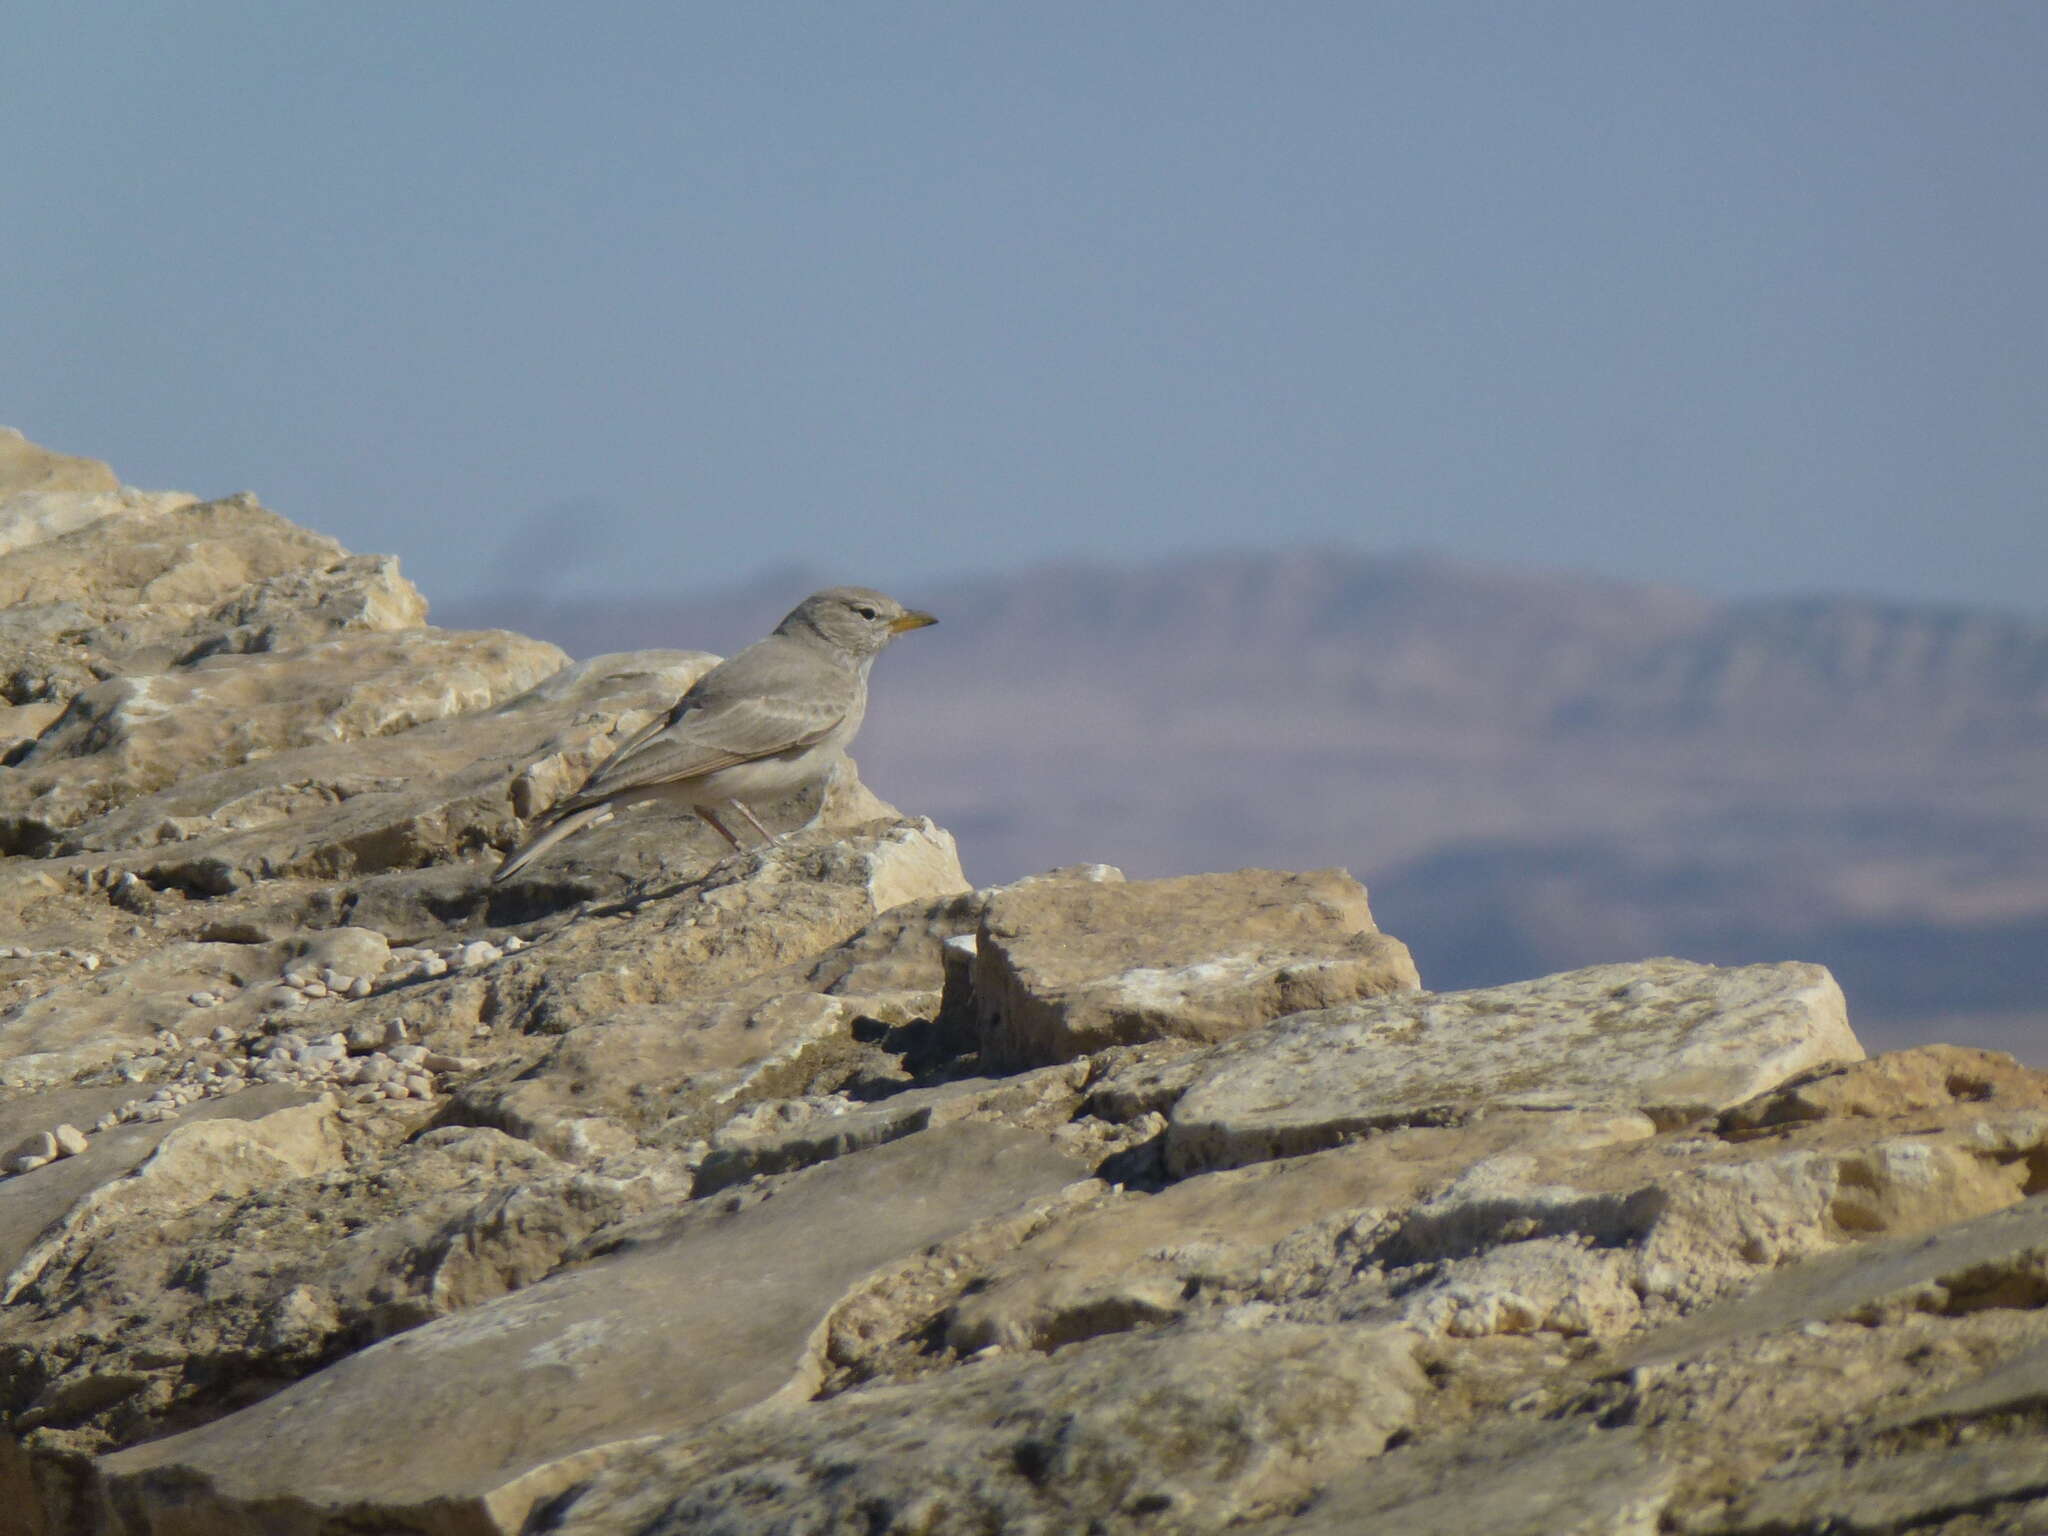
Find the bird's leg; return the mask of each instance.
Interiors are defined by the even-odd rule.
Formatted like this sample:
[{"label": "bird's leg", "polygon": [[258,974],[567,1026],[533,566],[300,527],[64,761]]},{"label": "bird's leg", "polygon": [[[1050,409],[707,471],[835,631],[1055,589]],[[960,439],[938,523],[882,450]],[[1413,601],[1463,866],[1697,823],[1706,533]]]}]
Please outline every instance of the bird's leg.
[{"label": "bird's leg", "polygon": [[766,828],[751,809],[742,801],[736,798],[729,803],[738,809],[752,827],[761,834],[767,844],[772,845],[780,840]]},{"label": "bird's leg", "polygon": [[737,851],[742,848],[741,843],[710,809],[700,806],[695,808],[697,815],[706,822]]}]

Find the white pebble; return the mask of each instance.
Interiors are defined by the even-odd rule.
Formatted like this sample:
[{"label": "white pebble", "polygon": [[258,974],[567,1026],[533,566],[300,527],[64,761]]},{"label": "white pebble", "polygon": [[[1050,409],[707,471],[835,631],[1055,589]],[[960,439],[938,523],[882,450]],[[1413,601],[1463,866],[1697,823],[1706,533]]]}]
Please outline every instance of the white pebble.
[{"label": "white pebble", "polygon": [[284,973],[282,980],[288,986],[302,989],[316,979],[314,972],[301,969],[294,969]]},{"label": "white pebble", "polygon": [[236,1042],[239,1038],[236,1030],[231,1025],[223,1024],[215,1028],[211,1033],[211,1037],[214,1041],[224,1044]]},{"label": "white pebble", "polygon": [[193,1006],[199,1008],[210,1008],[219,1004],[223,1000],[213,993],[208,991],[196,991],[188,995],[187,1001]]},{"label": "white pebble", "polygon": [[353,999],[362,999],[371,995],[373,988],[372,982],[366,977],[359,977],[354,979],[346,990],[347,995]]},{"label": "white pebble", "polygon": [[119,1115],[110,1113],[101,1116],[95,1123],[93,1128],[95,1133],[103,1133],[116,1127],[121,1123]]},{"label": "white pebble", "polygon": [[471,968],[483,965],[500,958],[502,952],[494,945],[486,941],[474,941],[463,946],[459,952],[458,963],[464,968]]},{"label": "white pebble", "polygon": [[439,1073],[452,1072],[465,1072],[474,1070],[481,1064],[473,1058],[430,1052],[420,1059],[419,1064],[431,1072]]},{"label": "white pebble", "polygon": [[50,1158],[26,1154],[13,1159],[10,1166],[15,1173],[26,1173],[45,1165],[54,1159]]},{"label": "white pebble", "polygon": [[412,1066],[423,1062],[429,1054],[427,1047],[417,1044],[400,1044],[388,1047],[386,1053],[391,1060],[404,1066]]},{"label": "white pebble", "polygon": [[66,1123],[58,1126],[51,1134],[57,1153],[61,1156],[74,1156],[84,1152],[89,1145],[87,1136],[73,1125]]},{"label": "white pebble", "polygon": [[101,958],[98,954],[88,953],[82,957],[81,962],[87,971],[96,971],[101,963]]},{"label": "white pebble", "polygon": [[415,1073],[404,1078],[404,1086],[411,1096],[423,1100],[434,1097],[434,1086],[430,1076]]},{"label": "white pebble", "polygon": [[516,953],[526,947],[526,941],[518,935],[511,935],[506,938],[503,944],[503,948],[506,953]]},{"label": "white pebble", "polygon": [[394,1080],[383,1083],[379,1090],[384,1098],[393,1100],[404,1099],[410,1095],[404,1082]]},{"label": "white pebble", "polygon": [[166,1028],[156,1033],[155,1040],[161,1050],[172,1051],[179,1049],[182,1044],[182,1038],[173,1030]]},{"label": "white pebble", "polygon": [[437,977],[445,974],[449,968],[447,961],[438,955],[429,955],[420,963],[420,968],[423,974],[429,977]]}]

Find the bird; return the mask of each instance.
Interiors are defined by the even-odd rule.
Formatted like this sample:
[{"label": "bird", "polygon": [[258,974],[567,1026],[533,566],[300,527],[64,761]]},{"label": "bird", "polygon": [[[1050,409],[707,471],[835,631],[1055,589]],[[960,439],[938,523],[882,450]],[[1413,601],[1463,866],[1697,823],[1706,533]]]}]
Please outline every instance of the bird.
[{"label": "bird", "polygon": [[835,586],[811,594],[790,611],[770,635],[708,670],[667,712],[631,737],[594,770],[577,791],[547,810],[529,839],[505,857],[490,880],[501,884],[573,833],[603,822],[624,806],[653,800],[691,809],[738,851],[742,845],[717,811],[729,804],[769,843],[777,842],[746,802],[777,799],[829,777],[863,721],[869,672],[877,655],[898,635],[936,623],[935,617],[868,587]]}]

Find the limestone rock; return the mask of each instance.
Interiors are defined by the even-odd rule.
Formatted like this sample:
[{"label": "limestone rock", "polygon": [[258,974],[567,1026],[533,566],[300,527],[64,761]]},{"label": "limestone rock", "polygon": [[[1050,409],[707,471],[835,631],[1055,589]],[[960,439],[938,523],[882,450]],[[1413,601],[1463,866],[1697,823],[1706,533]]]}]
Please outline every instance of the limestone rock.
[{"label": "limestone rock", "polygon": [[973,988],[984,1057],[1002,1063],[1045,1064],[1109,1047],[1168,1036],[1203,1041],[1225,1040],[1285,1014],[1419,986],[1405,947],[1376,930],[1363,888],[1340,870],[1299,873],[1249,870],[1146,882],[1030,881],[992,895],[978,929]]},{"label": "limestone rock", "polygon": [[1679,1473],[1637,1429],[1586,1431],[1552,1426],[1516,1426],[1477,1445],[1467,1442],[1401,1451],[1337,1478],[1300,1517],[1249,1527],[1245,1536],[1347,1536],[1370,1531],[1400,1532],[1404,1536],[1653,1536]]},{"label": "limestone rock", "polygon": [[1822,967],[1794,964],[1726,969],[1661,960],[1600,967],[1471,993],[1401,996],[1297,1015],[1209,1053],[1173,1107],[1166,1155],[1176,1171],[1222,1167],[1329,1146],[1375,1127],[1414,1121],[1433,1110],[1480,1102],[1506,1107],[1640,1110],[1662,1125],[1680,1124],[1732,1106],[1819,1062],[1861,1057],[1839,988]]},{"label": "limestone rock", "polygon": [[761,1536],[789,1530],[910,1529],[939,1536],[1002,1530],[1088,1530],[1109,1533],[1218,1528],[1248,1513],[1285,1507],[1338,1467],[1372,1457],[1413,1417],[1426,1386],[1413,1360],[1414,1340],[1400,1331],[1281,1326],[1173,1334],[1090,1345],[1046,1360],[996,1361],[964,1368],[934,1387],[873,1389],[779,1413],[744,1415],[705,1435],[675,1438],[622,1455],[537,1527],[564,1536]]},{"label": "limestone rock", "polygon": [[479,711],[524,691],[567,660],[556,647],[500,632],[471,634],[415,629],[341,636],[292,652],[216,655],[169,673],[121,676],[85,689],[41,736],[7,782],[0,804],[22,829],[17,837],[67,828],[197,771],[239,764],[314,743],[389,736],[434,719]]},{"label": "limestone rock", "polygon": [[[171,1121],[121,1125],[95,1137],[86,1151],[24,1176],[0,1181],[0,1276],[15,1275],[41,1239],[99,1189],[128,1174],[149,1158],[176,1126]],[[26,1126],[64,1113],[86,1120],[133,1093],[132,1088],[89,1090],[60,1090],[0,1108],[0,1141],[11,1140]],[[182,1123],[190,1125],[211,1118],[259,1119],[307,1100],[305,1093],[278,1085],[194,1107]]]},{"label": "limestone rock", "polygon": [[58,453],[28,441],[16,428],[0,426],[0,501],[31,492],[102,492],[119,490],[119,480],[110,467],[102,462]]},{"label": "limestone rock", "polygon": [[1080,1172],[1039,1136],[963,1124],[797,1174],[770,1201],[693,1219],[673,1234],[654,1233],[598,1261],[367,1349],[239,1414],[101,1459],[106,1498],[133,1529],[148,1529],[151,1509],[174,1497],[187,1519],[219,1532],[338,1533],[372,1519],[388,1528],[423,1529],[430,1510],[445,1520],[462,1510],[469,1529],[519,1531],[529,1505],[550,1491],[538,1469],[610,1442],[687,1427],[795,1390],[817,1369],[806,1357],[811,1335],[833,1302],[868,1270],[1070,1179]]}]

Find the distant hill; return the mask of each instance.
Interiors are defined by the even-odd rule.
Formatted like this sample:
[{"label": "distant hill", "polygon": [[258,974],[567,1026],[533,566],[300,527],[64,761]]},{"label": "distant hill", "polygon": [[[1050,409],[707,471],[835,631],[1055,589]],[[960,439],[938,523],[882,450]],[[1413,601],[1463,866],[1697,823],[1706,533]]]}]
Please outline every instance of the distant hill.
[{"label": "distant hill", "polygon": [[[1872,1048],[1940,1034],[2048,1059],[2048,626],[1995,614],[1830,596],[1724,603],[1683,591],[1413,557],[1321,551],[1215,555],[1135,567],[1070,564],[899,592],[943,619],[884,658],[857,756],[879,793],[954,830],[971,876],[986,883],[1063,863],[1100,859],[1140,876],[1251,865],[1347,865],[1370,885],[1382,923],[1412,945],[1427,983],[1442,990],[1665,951],[1713,961],[1812,958],[1834,966]],[[730,591],[573,604],[509,594],[436,607],[441,624],[502,625],[554,640],[578,656],[651,644],[728,651],[761,634],[824,574],[790,570]]]}]

